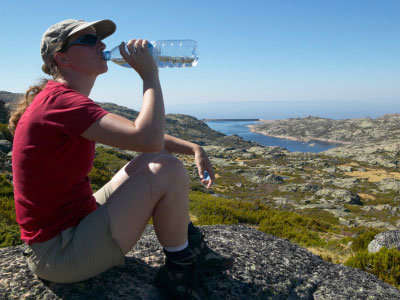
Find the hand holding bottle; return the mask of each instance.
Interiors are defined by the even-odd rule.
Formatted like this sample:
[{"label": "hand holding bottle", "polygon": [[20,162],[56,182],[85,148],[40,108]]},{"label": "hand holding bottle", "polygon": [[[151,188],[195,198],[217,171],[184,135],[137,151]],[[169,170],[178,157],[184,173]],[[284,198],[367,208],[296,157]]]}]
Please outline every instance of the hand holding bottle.
[{"label": "hand holding bottle", "polygon": [[121,55],[130,66],[135,69],[142,79],[145,80],[151,78],[155,75],[159,76],[158,75],[158,69],[150,52],[148,46],[148,41],[140,39],[131,39],[127,44],[125,48],[125,43],[121,43],[119,47],[120,53]]},{"label": "hand holding bottle", "polygon": [[208,189],[212,186],[215,180],[215,176],[213,168],[211,162],[208,157],[206,153],[202,147],[197,147],[195,151],[195,163],[197,167],[199,176],[201,181],[207,188]]}]

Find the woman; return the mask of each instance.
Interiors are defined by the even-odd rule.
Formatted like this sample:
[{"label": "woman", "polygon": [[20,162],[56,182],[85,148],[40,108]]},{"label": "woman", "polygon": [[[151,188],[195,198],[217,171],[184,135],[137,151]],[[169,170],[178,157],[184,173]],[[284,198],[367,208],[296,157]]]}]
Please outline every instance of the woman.
[{"label": "woman", "polygon": [[[143,104],[137,119],[133,122],[104,110],[88,97],[98,75],[107,72],[107,62],[101,58],[106,45],[101,41],[116,31],[116,25],[110,20],[87,22],[75,20],[65,20],[50,27],[43,35],[41,45],[41,55],[44,62],[43,71],[54,78],[29,89],[10,120],[10,127],[14,132],[13,161],[14,188],[17,220],[21,229],[21,239],[30,247],[25,251],[30,269],[41,278],[56,282],[74,282],[84,280],[100,273],[113,266],[123,264],[125,255],[137,242],[149,220],[153,218],[154,230],[166,256],[166,263],[158,271],[155,282],[160,290],[175,297],[195,298],[200,288],[195,275],[197,269],[204,271],[222,271],[232,267],[232,259],[224,258],[207,247],[199,230],[190,221],[188,211],[189,180],[183,164],[169,153],[173,152],[194,155],[196,164],[203,183],[210,187],[215,178],[211,164],[205,152],[200,146],[164,134],[165,118],[163,99],[157,68],[147,46],[147,40],[129,40],[126,51],[124,44],[120,46],[121,55],[143,79]],[[123,167],[104,187],[92,195],[88,174],[92,168],[95,150],[95,142],[143,153]],[[208,171],[211,178],[208,182],[203,179],[203,171]],[[193,278],[189,285],[187,278]]]}]

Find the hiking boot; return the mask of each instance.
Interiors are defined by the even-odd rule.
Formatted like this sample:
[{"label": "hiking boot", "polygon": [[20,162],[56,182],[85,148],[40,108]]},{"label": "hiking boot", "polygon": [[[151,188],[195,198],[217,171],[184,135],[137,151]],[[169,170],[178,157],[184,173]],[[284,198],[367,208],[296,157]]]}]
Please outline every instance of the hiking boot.
[{"label": "hiking boot", "polygon": [[189,257],[180,261],[176,261],[166,258],[166,264],[159,269],[155,278],[155,285],[163,295],[173,299],[187,299],[200,300],[202,299],[217,300],[221,299],[210,290],[204,281],[202,273],[198,269],[196,263],[196,255],[194,254]]},{"label": "hiking boot", "polygon": [[189,247],[196,255],[196,262],[199,268],[204,272],[210,272],[212,273],[221,272],[232,268],[234,260],[233,258],[227,258],[222,256],[211,249],[208,246],[204,240],[205,233],[197,227],[195,227],[189,235],[188,233],[188,239]]}]

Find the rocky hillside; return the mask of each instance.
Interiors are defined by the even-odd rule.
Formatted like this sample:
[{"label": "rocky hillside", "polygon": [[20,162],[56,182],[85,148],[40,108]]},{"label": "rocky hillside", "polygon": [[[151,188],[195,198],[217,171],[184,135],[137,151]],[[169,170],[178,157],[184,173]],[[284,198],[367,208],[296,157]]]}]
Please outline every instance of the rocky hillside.
[{"label": "rocky hillside", "polygon": [[296,118],[281,120],[276,120],[262,121],[260,125],[252,125],[252,131],[272,136],[277,136],[288,137],[308,142],[313,140],[344,144],[379,142],[397,139],[400,135],[400,114],[388,114],[376,119],[368,118],[337,120],[316,117]]},{"label": "rocky hillside", "polygon": [[0,91],[0,100],[6,103],[13,102],[20,98],[23,94],[19,93],[13,93],[5,91]]},{"label": "rocky hillside", "polygon": [[340,147],[333,148],[325,152],[325,154],[334,157],[350,159],[371,165],[389,168],[398,168],[400,163],[400,114],[387,114],[376,119],[366,118],[339,120],[334,120],[323,118],[312,117],[281,120],[262,121],[261,124],[251,126],[251,130],[255,132],[271,136],[286,138],[304,141],[310,143],[314,141],[321,141],[342,144]]},{"label": "rocky hillside", "polygon": [[23,94],[17,93],[13,93],[4,91],[0,91],[0,123],[8,123],[9,115],[10,115],[10,111],[13,110],[17,101]]},{"label": "rocky hillside", "polygon": [[[277,208],[309,214],[326,213],[340,223],[347,226],[370,226],[378,228],[394,229],[400,222],[400,209],[397,195],[400,191],[400,176],[398,172],[398,165],[400,157],[400,142],[389,143],[400,123],[400,115],[387,115],[377,119],[361,119],[334,121],[327,119],[309,117],[270,122],[259,126],[268,126],[275,134],[296,135],[300,136],[300,132],[309,132],[305,136],[323,136],[328,139],[339,135],[342,130],[360,141],[344,147],[335,148],[323,153],[293,153],[279,147],[264,147],[255,143],[245,141],[237,136],[227,136],[211,129],[203,122],[193,117],[186,115],[173,114],[166,117],[166,133],[189,140],[204,146],[209,154],[217,174],[217,181],[212,192],[216,194],[243,200],[260,201]],[[11,172],[11,142],[3,138],[0,144],[1,169],[6,172]],[[138,115],[137,111],[110,103],[98,103],[107,110],[133,120]],[[196,181],[197,173],[194,163],[190,157],[181,156],[192,177]],[[360,143],[368,138],[353,134],[352,128],[363,128],[374,141]],[[3,99],[14,100],[20,95],[2,92]],[[385,129],[389,132],[387,139],[382,138]],[[341,137],[341,141],[347,140]]]},{"label": "rocky hillside", "polygon": [[[230,146],[251,147],[260,144],[245,141],[237,135],[227,136],[211,129],[203,122],[191,116],[182,114],[168,114],[166,117],[166,133],[194,142],[201,145],[220,145],[228,147]],[[0,91],[0,123],[8,123],[9,113],[13,108],[18,99],[22,96],[22,94]],[[99,103],[98,104],[108,111],[122,116],[130,120],[136,119],[138,112],[132,109],[107,102]]]},{"label": "rocky hillside", "polygon": [[[196,168],[191,156],[178,155],[187,168],[191,179],[191,192],[201,192],[200,198],[211,203],[204,211],[210,214],[207,224],[236,222],[250,224],[258,229],[263,225],[265,232],[287,238],[329,261],[343,264],[355,251],[351,245],[364,232],[377,233],[383,231],[395,229],[400,226],[400,174],[398,169],[400,158],[400,145],[395,138],[398,115],[391,115],[369,121],[381,129],[369,128],[365,122],[370,119],[343,120],[358,127],[363,126],[368,135],[377,138],[370,141],[365,137],[358,137],[359,141],[321,153],[294,153],[279,147],[266,147],[246,141],[237,136],[226,136],[211,129],[203,122],[190,115],[167,115],[167,133],[192,141],[204,146],[213,164],[217,180],[212,190],[205,190],[199,182]],[[11,155],[12,139],[3,136],[0,141],[0,165],[2,174],[12,183],[11,164]],[[229,215],[230,209],[235,202],[240,203],[240,211],[245,204],[251,203],[250,214],[260,214],[263,206],[283,212],[275,219],[251,217],[247,218],[245,213],[239,213],[234,218]],[[112,158],[132,159],[137,153],[115,149],[109,149],[103,145],[98,145],[97,152],[106,153],[106,165],[113,165]],[[137,116],[136,111],[110,103],[100,103],[105,109],[131,119]],[[291,126],[290,135],[299,127],[320,122],[320,132],[325,128],[328,133],[331,127],[324,124],[333,120],[311,118],[293,119],[297,122],[304,121],[302,125]],[[289,282],[273,277],[278,285],[303,288],[301,284],[308,284],[306,279],[293,282]],[[307,294],[315,296],[311,290],[319,285],[310,282],[311,287]],[[383,138],[384,128],[388,129],[388,138]],[[352,136],[352,127],[343,130]],[[255,267],[249,266],[246,272],[251,273]],[[48,289],[38,283],[40,290]],[[328,139],[334,135],[320,135]],[[221,198],[231,202],[223,204]],[[343,271],[342,275],[354,271]],[[288,295],[286,291],[278,295]],[[281,124],[293,122],[287,120]],[[299,294],[294,293],[293,300]],[[287,299],[283,296],[275,299]],[[317,298],[321,299],[338,299],[336,298]],[[256,276],[255,282],[261,278]],[[280,133],[289,136],[287,132]]]},{"label": "rocky hillside", "polygon": [[[227,136],[211,129],[203,122],[191,116],[175,114],[166,117],[166,130],[169,134],[189,140],[204,146],[209,155],[217,174],[217,180],[212,193],[241,200],[259,201],[280,209],[321,216],[325,214],[334,221],[346,226],[368,226],[378,228],[393,229],[400,224],[400,211],[398,194],[400,190],[400,176],[398,172],[398,164],[400,157],[400,144],[389,144],[382,137],[385,127],[389,132],[387,141],[396,130],[400,115],[386,115],[376,120],[362,119],[335,121],[319,118],[292,119],[267,123],[275,133],[288,135],[302,131],[311,133],[305,136],[317,135],[332,138],[333,132],[346,131],[346,128],[363,128],[373,136],[381,136],[367,148],[365,144],[353,143],[345,147],[334,148],[324,153],[293,153],[279,147],[264,147],[255,143],[245,141],[237,136]],[[0,143],[1,170],[11,172],[11,142],[3,139]],[[98,103],[109,111],[133,120],[139,112],[111,103]],[[181,156],[194,182],[198,178],[194,163],[190,157]],[[7,99],[16,99],[18,95],[3,92]],[[332,132],[332,135],[322,135],[322,132]],[[287,132],[281,128],[293,128]],[[367,139],[361,135],[359,141]],[[121,152],[130,152],[116,149]],[[351,136],[352,131],[347,130]],[[297,128],[308,128],[303,130]]]},{"label": "rocky hillside", "polygon": [[[166,133],[195,143],[201,145],[220,145],[228,147],[230,146],[247,147],[255,146],[259,144],[246,141],[237,135],[227,136],[212,129],[205,123],[192,116],[181,114],[166,114]],[[111,103],[97,103],[110,112],[120,115],[128,119],[133,120],[138,116],[138,112],[132,109]]]},{"label": "rocky hillside", "polygon": [[[232,270],[216,275],[209,275],[206,279],[207,283],[221,299],[313,299],[317,300],[358,299],[400,299],[400,291],[375,277],[360,270],[330,263],[304,249],[289,242],[244,226],[220,226],[204,226],[209,245],[221,253],[235,258],[235,264]],[[0,299],[155,299],[163,299],[152,283],[153,279],[158,268],[163,262],[163,254],[151,226],[148,226],[139,242],[126,256],[125,266],[115,267],[91,279],[73,284],[57,284],[42,280],[34,276],[29,269],[21,253],[22,247],[11,247],[0,249]]]}]

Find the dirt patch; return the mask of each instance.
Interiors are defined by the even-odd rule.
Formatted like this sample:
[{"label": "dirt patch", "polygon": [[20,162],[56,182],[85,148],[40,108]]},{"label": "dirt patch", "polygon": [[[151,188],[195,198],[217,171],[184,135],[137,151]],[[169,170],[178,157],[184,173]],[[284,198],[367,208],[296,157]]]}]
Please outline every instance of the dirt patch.
[{"label": "dirt patch", "polygon": [[398,172],[388,172],[382,169],[366,169],[366,171],[364,172],[359,171],[347,172],[343,173],[348,176],[355,177],[363,179],[366,179],[371,182],[379,182],[384,179],[386,178],[390,178],[398,180],[400,180],[400,173]]},{"label": "dirt patch", "polygon": [[362,199],[375,200],[376,200],[376,197],[375,196],[363,193],[358,193],[358,194]]},{"label": "dirt patch", "polygon": [[336,252],[321,248],[315,248],[311,247],[306,249],[319,256],[325,260],[331,261],[336,264],[344,264],[344,263],[347,259],[351,257],[351,255],[350,253],[342,254]]},{"label": "dirt patch", "polygon": [[277,189],[279,188],[279,186],[275,184],[259,184],[255,190],[255,192],[263,194],[267,194],[271,193]]},{"label": "dirt patch", "polygon": [[349,166],[356,167],[361,166],[359,164],[355,162],[352,162],[343,166]]}]

